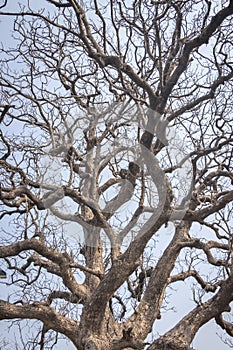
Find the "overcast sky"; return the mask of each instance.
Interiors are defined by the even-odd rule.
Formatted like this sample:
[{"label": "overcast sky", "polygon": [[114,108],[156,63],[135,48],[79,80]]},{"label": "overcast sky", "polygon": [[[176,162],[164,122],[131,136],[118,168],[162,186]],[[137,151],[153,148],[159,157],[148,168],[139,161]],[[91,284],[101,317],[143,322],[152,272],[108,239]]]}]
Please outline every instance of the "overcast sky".
[{"label": "overcast sky", "polygon": [[[176,286],[182,288],[182,292],[178,291],[176,294],[175,290],[171,298],[174,302],[176,306],[177,312],[173,312],[171,311],[162,315],[161,321],[156,322],[155,334],[162,334],[177,323],[181,317],[183,317],[193,304],[191,301],[192,296],[189,285],[183,282],[179,282],[180,284]],[[228,350],[231,348],[222,342],[217,334],[218,333],[224,335],[220,328],[212,321],[200,329],[192,345],[195,350],[205,350],[209,349],[214,350]],[[0,21],[0,41],[13,47],[13,42],[10,38],[10,31],[12,22],[9,18],[1,16]],[[10,282],[8,277],[7,279],[0,282],[0,298],[6,301],[9,294],[9,288],[5,283]],[[75,349],[72,344],[68,345],[63,341],[54,347],[55,350],[71,350]],[[4,335],[8,338],[8,323],[1,321],[1,340]],[[16,4],[20,1],[13,0],[9,0],[9,5],[3,10],[12,11],[16,10]],[[15,339],[11,331],[9,340],[11,344],[3,349],[1,350],[13,350]],[[0,267],[4,269],[6,267],[4,262],[0,262]],[[46,3],[45,1],[41,0],[37,3]],[[21,0],[20,4],[26,3],[26,1]],[[167,244],[170,238],[169,235],[167,235]],[[0,5],[5,1],[0,0]],[[176,287],[174,284],[174,290]]]}]

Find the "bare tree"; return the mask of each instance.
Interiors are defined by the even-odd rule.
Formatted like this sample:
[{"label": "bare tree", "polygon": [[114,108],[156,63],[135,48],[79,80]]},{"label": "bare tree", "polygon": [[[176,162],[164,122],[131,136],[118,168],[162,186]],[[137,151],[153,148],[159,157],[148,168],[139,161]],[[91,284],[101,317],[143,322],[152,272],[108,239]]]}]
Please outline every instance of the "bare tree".
[{"label": "bare tree", "polygon": [[[22,4],[18,11],[10,12],[7,0],[1,6],[1,18],[11,17],[14,22],[13,30],[14,44],[1,46],[1,68],[0,73],[1,105],[1,188],[0,192],[2,229],[0,250],[1,266],[7,274],[7,297],[0,301],[0,319],[22,321],[37,320],[37,335],[26,343],[28,349],[52,348],[60,335],[67,337],[78,350],[161,349],[191,349],[193,339],[200,328],[210,320],[215,320],[229,336],[233,335],[232,325],[226,317],[233,299],[232,238],[233,162],[232,98],[233,58],[233,1],[208,1],[188,0],[150,1],[144,0],[124,1],[108,1],[49,0]],[[181,281],[186,281],[193,296],[193,308],[162,336],[156,335],[156,326],[174,306],[169,298],[172,285],[181,286]]]}]

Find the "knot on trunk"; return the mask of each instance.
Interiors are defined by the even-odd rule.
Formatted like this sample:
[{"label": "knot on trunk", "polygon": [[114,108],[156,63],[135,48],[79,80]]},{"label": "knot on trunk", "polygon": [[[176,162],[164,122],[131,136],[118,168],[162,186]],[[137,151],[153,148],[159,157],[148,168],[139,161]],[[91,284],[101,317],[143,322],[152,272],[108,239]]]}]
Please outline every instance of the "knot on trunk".
[{"label": "knot on trunk", "polygon": [[89,340],[85,345],[84,349],[87,350],[98,350],[97,346],[96,345],[92,340]]}]

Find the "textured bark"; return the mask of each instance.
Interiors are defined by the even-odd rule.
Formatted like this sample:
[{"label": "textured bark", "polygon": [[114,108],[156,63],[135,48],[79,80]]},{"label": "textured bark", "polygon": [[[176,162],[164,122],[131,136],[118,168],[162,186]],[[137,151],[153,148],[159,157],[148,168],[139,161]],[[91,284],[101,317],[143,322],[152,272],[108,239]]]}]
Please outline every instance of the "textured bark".
[{"label": "textured bark", "polygon": [[[9,12],[7,0],[1,7],[0,17],[14,17],[14,34],[18,37],[15,49],[1,48],[0,86],[1,90],[0,119],[1,127],[0,196],[3,231],[0,253],[8,278],[7,283],[14,285],[15,292],[0,301],[0,320],[38,320],[42,326],[40,341],[37,335],[31,344],[35,348],[44,349],[47,338],[49,346],[53,343],[47,333],[51,330],[68,338],[78,350],[131,350],[135,349],[164,350],[191,350],[190,345],[201,327],[211,320],[215,320],[229,336],[233,335],[232,325],[224,319],[224,312],[229,312],[233,298],[232,235],[230,224],[233,196],[233,179],[232,86],[233,72],[231,44],[233,33],[232,26],[233,0],[224,5],[207,1],[200,3],[192,1],[107,1],[47,0],[48,11],[34,9],[28,5],[15,12]],[[173,283],[187,280],[193,290],[193,308],[172,328],[153,341],[151,333],[166,309],[173,308],[167,296]],[[173,226],[167,246],[163,242],[169,221]],[[209,266],[209,272],[205,273],[204,263]]]}]

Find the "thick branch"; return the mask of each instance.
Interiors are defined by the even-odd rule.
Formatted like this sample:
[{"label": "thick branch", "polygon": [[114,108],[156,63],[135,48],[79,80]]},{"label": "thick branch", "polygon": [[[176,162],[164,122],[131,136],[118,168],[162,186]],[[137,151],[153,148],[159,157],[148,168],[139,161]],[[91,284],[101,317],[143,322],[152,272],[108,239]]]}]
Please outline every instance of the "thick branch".
[{"label": "thick branch", "polygon": [[135,314],[133,315],[127,323],[127,327],[132,327],[135,334],[139,334],[142,340],[144,339],[153,326],[154,321],[160,314],[160,309],[164,294],[166,288],[169,282],[169,278],[172,270],[173,270],[176,260],[182,248],[181,241],[186,241],[190,227],[190,223],[184,222],[176,228],[176,232],[172,240],[164,252],[151,274],[147,288]]},{"label": "thick branch", "polygon": [[189,60],[190,54],[192,50],[199,47],[204,44],[207,44],[212,35],[220,25],[225,19],[233,14],[233,7],[231,3],[229,6],[221,10],[214,16],[213,16],[211,21],[201,33],[201,34],[185,44],[183,52],[179,60],[179,63],[174,72],[168,80],[166,85],[162,90],[162,95],[164,102],[165,106],[167,99],[171,92],[173,88],[176,84],[182,73],[186,70]]},{"label": "thick branch", "polygon": [[69,259],[65,255],[45,246],[45,244],[40,241],[36,239],[26,239],[26,240],[13,244],[6,246],[0,247],[0,256],[1,258],[18,255],[20,252],[28,250],[33,250],[35,251],[44,257],[50,260],[56,264],[60,269],[60,273],[62,277],[64,283],[74,294],[78,296],[82,299],[86,299],[89,293],[85,285],[79,285],[76,281],[74,277],[71,269],[69,265],[70,263]]},{"label": "thick branch", "polygon": [[215,203],[210,203],[212,204],[202,209],[196,210],[197,211],[188,210],[184,217],[185,220],[193,221],[197,221],[201,222],[202,221],[207,217],[214,213],[216,213],[225,207],[226,207],[227,204],[233,201],[233,191],[228,191],[228,193],[224,195]]},{"label": "thick branch", "polygon": [[218,325],[222,327],[221,328],[225,330],[228,334],[229,335],[232,337],[233,337],[233,324],[224,320],[223,316],[221,314],[217,316],[216,315],[215,319]]},{"label": "thick branch", "polygon": [[153,343],[149,348],[149,350],[155,350],[159,348],[162,344],[166,344],[168,346],[172,346],[168,349],[174,349],[174,344],[176,349],[187,349],[191,343],[194,337],[201,326],[205,324],[213,318],[225,311],[229,311],[229,304],[233,299],[233,291],[232,287],[233,279],[233,275],[230,275],[228,279],[222,283],[222,285],[219,290],[215,296],[193,310],[180,321],[174,328],[169,331],[158,340]]},{"label": "thick branch", "polygon": [[77,336],[79,323],[67,317],[62,316],[57,313],[52,307],[46,306],[41,303],[36,302],[32,304],[18,305],[14,305],[0,299],[0,320],[7,319],[36,319],[41,321],[48,328],[46,329],[51,329],[57,332],[64,334],[76,344],[77,344]]},{"label": "thick branch", "polygon": [[100,328],[103,321],[104,316],[106,307],[109,300],[114,293],[135,270],[140,264],[139,258],[141,255],[148,241],[151,237],[167,220],[167,216],[163,213],[158,219],[156,223],[150,228],[145,235],[140,236],[132,242],[126,252],[120,256],[120,257],[114,264],[109,272],[101,282],[91,296],[89,304],[83,309],[82,320],[87,326],[90,331],[98,332]]}]

